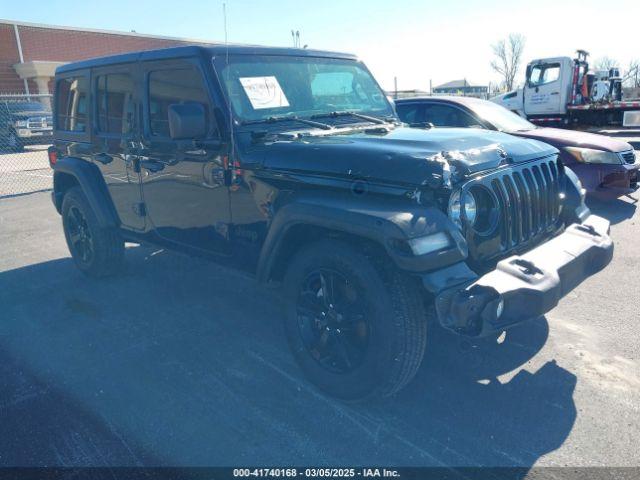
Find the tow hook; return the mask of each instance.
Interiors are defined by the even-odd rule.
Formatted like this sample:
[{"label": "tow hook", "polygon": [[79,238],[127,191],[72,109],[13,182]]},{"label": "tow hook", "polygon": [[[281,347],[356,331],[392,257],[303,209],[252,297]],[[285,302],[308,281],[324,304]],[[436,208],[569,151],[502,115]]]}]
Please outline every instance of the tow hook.
[{"label": "tow hook", "polygon": [[516,266],[520,268],[521,272],[526,275],[535,276],[536,274],[543,275],[543,271],[536,266],[531,262],[527,260],[520,258],[516,258],[509,263]]},{"label": "tow hook", "polygon": [[592,225],[580,225],[576,226],[576,229],[589,234],[596,237],[600,237],[601,236],[595,229]]}]

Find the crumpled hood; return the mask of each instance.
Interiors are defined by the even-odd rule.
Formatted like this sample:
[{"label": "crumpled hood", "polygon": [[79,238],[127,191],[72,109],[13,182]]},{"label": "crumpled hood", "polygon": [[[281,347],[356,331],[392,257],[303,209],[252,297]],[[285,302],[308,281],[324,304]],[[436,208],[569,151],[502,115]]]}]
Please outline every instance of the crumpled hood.
[{"label": "crumpled hood", "polygon": [[544,127],[515,133],[513,134],[523,137],[535,139],[548,143],[558,148],[565,147],[575,147],[596,149],[601,150],[618,153],[632,149],[631,145],[621,140],[603,135],[573,130]]},{"label": "crumpled hood", "polygon": [[517,163],[558,153],[556,149],[539,141],[519,138],[499,132],[476,129],[455,129],[435,128],[428,130],[399,127],[387,132],[374,129],[343,134],[305,136],[292,140],[279,140],[271,142],[265,152],[263,163],[265,168],[352,177],[391,183],[398,183],[415,185],[432,184],[442,181],[444,164],[462,176],[494,168],[507,161]]}]

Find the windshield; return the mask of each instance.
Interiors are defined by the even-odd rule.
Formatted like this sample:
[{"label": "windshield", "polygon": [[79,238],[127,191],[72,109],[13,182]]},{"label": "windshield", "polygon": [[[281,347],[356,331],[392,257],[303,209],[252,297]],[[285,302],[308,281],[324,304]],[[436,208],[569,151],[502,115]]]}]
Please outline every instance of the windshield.
[{"label": "windshield", "polygon": [[285,56],[231,55],[227,64],[226,57],[222,56],[216,59],[216,66],[235,115],[242,122],[265,121],[272,117],[294,116],[300,118],[304,118],[337,112],[352,112],[383,117],[395,116],[384,94],[364,65],[358,61],[332,58]]},{"label": "windshield", "polygon": [[518,115],[499,105],[488,101],[479,101],[468,104],[468,107],[474,111],[480,118],[487,121],[500,131],[511,132],[530,130],[537,128],[536,126]]},{"label": "windshield", "polygon": [[7,102],[7,107],[9,111],[14,112],[43,112],[48,110],[40,103],[35,102],[27,103],[15,103]]}]

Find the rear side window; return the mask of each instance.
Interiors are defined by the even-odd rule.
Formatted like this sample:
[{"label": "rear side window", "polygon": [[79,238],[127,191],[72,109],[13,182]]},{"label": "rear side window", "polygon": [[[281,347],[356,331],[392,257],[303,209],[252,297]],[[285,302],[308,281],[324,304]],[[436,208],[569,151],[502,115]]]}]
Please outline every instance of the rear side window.
[{"label": "rear side window", "polygon": [[97,114],[97,118],[98,132],[102,133],[121,134],[125,134],[131,132],[133,127],[135,107],[133,99],[134,91],[134,82],[130,75],[125,73],[118,73],[98,76],[96,80]]},{"label": "rear side window", "polygon": [[82,76],[64,78],[58,81],[57,86],[56,123],[57,129],[72,132],[85,132],[87,127],[88,83],[87,78]]},{"label": "rear side window", "polygon": [[464,128],[476,126],[480,123],[470,115],[455,107],[445,105],[433,104],[425,105],[424,121],[431,123],[437,127],[457,127]]},{"label": "rear side window", "polygon": [[150,72],[148,78],[149,118],[151,135],[165,137],[170,137],[168,118],[168,110],[170,105],[196,102],[203,105],[208,125],[210,124],[211,114],[208,96],[204,86],[201,73],[192,67],[182,69],[163,70]]},{"label": "rear side window", "polygon": [[423,109],[421,105],[417,104],[396,104],[396,111],[399,117],[403,122],[411,124],[420,123],[424,121]]}]

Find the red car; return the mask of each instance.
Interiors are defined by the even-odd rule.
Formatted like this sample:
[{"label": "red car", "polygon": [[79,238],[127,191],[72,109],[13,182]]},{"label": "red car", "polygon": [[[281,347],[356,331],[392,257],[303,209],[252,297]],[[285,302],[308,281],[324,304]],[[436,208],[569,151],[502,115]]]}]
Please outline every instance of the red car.
[{"label": "red car", "polygon": [[605,189],[619,195],[631,193],[638,188],[640,161],[640,151],[635,151],[630,144],[610,137],[578,131],[543,127],[538,127],[503,107],[489,101],[468,97],[423,97],[400,99],[395,101],[397,113],[402,121],[416,127],[441,127],[482,128],[501,131],[517,136],[539,140],[558,148],[563,163],[574,171],[588,192]]}]

